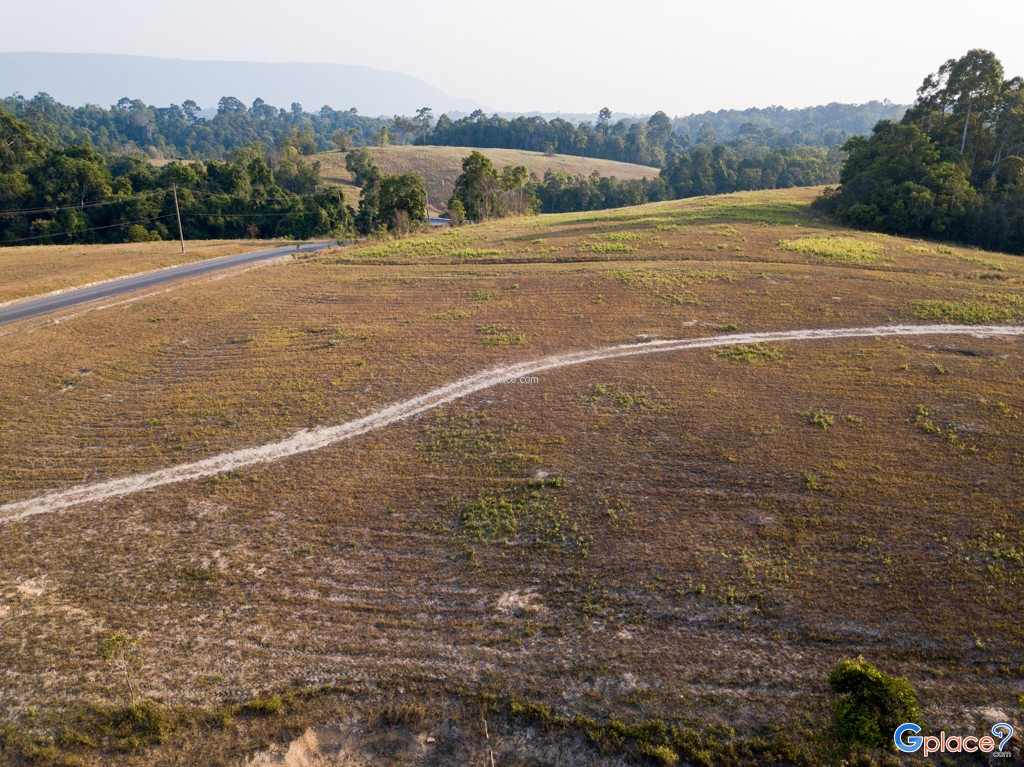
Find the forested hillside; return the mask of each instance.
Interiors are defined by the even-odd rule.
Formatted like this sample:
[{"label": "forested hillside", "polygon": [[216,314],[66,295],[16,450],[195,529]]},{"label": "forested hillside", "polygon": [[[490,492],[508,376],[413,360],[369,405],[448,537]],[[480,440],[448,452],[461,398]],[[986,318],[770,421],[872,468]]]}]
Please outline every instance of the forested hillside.
[{"label": "forested hillside", "polygon": [[[194,101],[161,109],[124,98],[110,109],[93,106],[68,107],[41,93],[29,100],[15,95],[0,102],[1,129],[9,136],[1,169],[6,182],[0,194],[0,241],[11,243],[119,241],[173,237],[168,221],[173,211],[170,190],[178,186],[187,237],[309,237],[352,232],[353,216],[339,190],[326,184],[314,154],[331,149],[351,150],[365,145],[414,144],[509,149],[628,162],[652,168],[647,180],[555,171],[533,175],[524,167],[506,179],[486,171],[480,177],[486,206],[462,200],[472,220],[502,215],[592,210],[710,194],[828,184],[838,181],[843,157],[835,139],[867,116],[900,108],[875,102],[858,107],[834,105],[806,110],[755,110],[719,114],[716,122],[704,120],[695,136],[690,136],[691,119],[674,120],[661,111],[646,119],[613,119],[606,108],[595,123],[520,117],[510,120],[478,111],[457,121],[422,107],[413,117],[373,118],[325,107],[313,115],[296,103],[287,111],[257,100],[250,108],[234,97],[221,98],[216,113],[207,119]],[[390,213],[361,222],[361,232],[405,232],[422,220],[417,193],[394,204],[410,214],[396,225]],[[156,169],[151,160],[189,159]],[[403,188],[422,187],[400,173]],[[494,201],[511,194],[516,204]],[[719,141],[714,124],[729,137]],[[385,191],[399,181],[386,180]]]},{"label": "forested hillside", "polygon": [[283,140],[271,161],[256,145],[235,153],[231,162],[172,163],[159,170],[141,158],[122,155],[108,159],[89,146],[55,147],[35,137],[29,127],[0,109],[0,244],[84,243],[154,240],[177,236],[174,193],[176,187],[186,239],[328,236],[352,231],[352,214],[339,188],[322,186],[319,165],[308,161],[295,146],[299,133]]},{"label": "forested hillside", "polygon": [[777,107],[712,113],[671,118],[661,111],[648,118],[624,118],[612,121],[610,109],[602,110],[596,122],[521,116],[510,119],[478,111],[456,120],[443,113],[439,118],[426,106],[411,116],[365,117],[353,109],[338,111],[327,106],[309,113],[298,102],[283,110],[258,99],[248,106],[233,96],[220,99],[213,114],[193,101],[161,108],[124,97],[109,109],[97,106],[70,107],[41,92],[33,97],[11,96],[0,100],[0,107],[29,125],[37,136],[59,145],[90,144],[102,152],[141,152],[153,158],[221,159],[252,140],[273,146],[294,130],[305,131],[318,152],[353,145],[418,144],[514,149],[590,157],[662,167],[670,156],[700,145],[713,146],[721,142],[735,146],[747,160],[752,152],[763,154],[807,147],[829,150],[855,135],[866,134],[878,120],[901,116],[905,107],[874,102],[862,105],[832,105],[791,110]]},{"label": "forested hillside", "polygon": [[[603,109],[597,123],[583,122],[575,125],[559,117],[549,121],[537,116],[508,119],[497,115],[489,116],[479,111],[456,121],[443,114],[429,133],[416,141],[431,144],[488,148],[506,148],[586,156],[661,167],[670,156],[698,145],[712,146],[722,142],[762,152],[808,147],[823,149],[837,146],[854,134],[868,131],[875,120],[867,122],[864,115],[877,115],[876,103],[860,106],[834,105],[846,118],[832,116],[828,119],[809,115],[810,110],[779,110],[780,116],[797,112],[805,115],[792,121],[803,127],[794,129],[784,128],[782,121],[765,120],[752,113],[748,122],[718,132],[708,120],[701,120],[699,129],[691,135],[690,126],[693,118],[672,118],[660,111],[646,119],[621,119],[612,123],[610,110]],[[758,114],[768,110],[749,110]]]},{"label": "forested hillside", "polygon": [[831,147],[840,145],[853,136],[868,134],[877,122],[884,119],[899,120],[906,111],[908,105],[874,101],[864,104],[832,104],[792,109],[776,106],[757,108],[710,111],[672,119],[676,131],[695,140],[702,138],[723,141],[749,136],[772,140],[781,146],[809,145]]},{"label": "forested hillside", "polygon": [[181,106],[155,107],[138,100],[122,99],[110,109],[92,105],[73,107],[61,104],[44,92],[31,99],[13,95],[0,101],[0,111],[6,111],[28,125],[37,136],[57,145],[90,144],[102,152],[143,153],[152,158],[223,159],[232,151],[254,141],[274,146],[294,130],[305,131],[316,152],[333,148],[339,131],[357,145],[371,143],[374,136],[388,121],[359,115],[355,110],[337,111],[326,106],[316,113],[306,113],[300,104],[292,104],[288,110],[274,107],[258,99],[249,107],[231,96],[220,99],[215,114],[207,120],[196,101],[185,101]]}]

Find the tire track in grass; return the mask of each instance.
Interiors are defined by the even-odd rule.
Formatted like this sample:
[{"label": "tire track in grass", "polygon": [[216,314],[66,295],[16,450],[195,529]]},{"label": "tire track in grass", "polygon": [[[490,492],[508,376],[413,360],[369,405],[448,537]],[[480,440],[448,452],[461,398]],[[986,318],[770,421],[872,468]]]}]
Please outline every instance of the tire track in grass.
[{"label": "tire track in grass", "polygon": [[500,384],[505,381],[559,368],[617,358],[740,344],[937,335],[968,335],[979,337],[1024,335],[1024,326],[913,325],[887,326],[819,329],[734,334],[691,339],[661,340],[618,345],[545,357],[490,369],[461,379],[413,398],[399,402],[344,424],[302,430],[283,440],[255,447],[241,449],[193,462],[156,471],[93,484],[83,485],[0,506],[0,524],[67,509],[84,504],[119,498],[161,486],[205,478],[243,468],[276,462],[289,457],[322,449],[348,439],[372,432]]}]

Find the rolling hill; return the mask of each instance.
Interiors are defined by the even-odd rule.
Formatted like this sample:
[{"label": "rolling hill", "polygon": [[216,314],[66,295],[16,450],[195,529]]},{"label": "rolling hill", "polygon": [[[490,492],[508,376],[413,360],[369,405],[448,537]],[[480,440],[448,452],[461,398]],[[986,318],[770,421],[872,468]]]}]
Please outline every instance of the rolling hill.
[{"label": "rolling hill", "polygon": [[1024,648],[1016,594],[1024,587],[1024,536],[1019,523],[1024,435],[1024,261],[1012,256],[839,228],[810,210],[811,189],[692,198],[617,210],[512,219],[341,248],[216,281],[186,284],[38,328],[11,326],[0,346],[0,659],[4,710],[32,712],[0,720],[0,761],[11,764],[278,766],[300,764],[501,765],[828,765],[831,704],[827,677],[839,660],[860,656],[916,688],[925,720],[980,726],[1017,715]]},{"label": "rolling hill", "polygon": [[[599,159],[505,149],[434,146],[392,146],[369,148],[382,172],[392,174],[415,172],[423,176],[428,194],[428,203],[432,214],[445,211],[461,169],[461,160],[474,151],[479,151],[488,156],[499,171],[507,165],[522,165],[541,178],[547,170],[564,170],[576,175],[589,175],[594,172],[604,176],[613,176],[625,180],[657,177],[659,169],[646,166]],[[325,180],[346,186],[346,199],[357,207],[359,191],[345,165],[345,153],[332,151],[316,155],[315,159],[320,161]]]}]

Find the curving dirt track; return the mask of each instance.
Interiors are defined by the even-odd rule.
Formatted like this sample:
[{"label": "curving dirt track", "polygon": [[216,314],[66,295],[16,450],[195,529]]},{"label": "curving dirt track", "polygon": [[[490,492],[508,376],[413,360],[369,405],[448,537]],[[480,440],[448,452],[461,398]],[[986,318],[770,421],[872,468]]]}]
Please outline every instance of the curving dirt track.
[{"label": "curving dirt track", "polygon": [[274,462],[288,457],[321,449],[347,439],[371,432],[497,385],[507,380],[557,368],[622,357],[741,344],[884,337],[899,337],[933,335],[1024,336],[1023,326],[895,325],[888,326],[816,329],[736,334],[690,339],[660,340],[614,346],[550,356],[483,371],[421,395],[389,406],[347,423],[300,431],[284,440],[256,447],[245,448],[194,462],[152,472],[89,485],[83,485],[0,506],[0,525],[36,515],[59,511],[83,504],[121,497],[165,485],[204,478],[245,467]]}]

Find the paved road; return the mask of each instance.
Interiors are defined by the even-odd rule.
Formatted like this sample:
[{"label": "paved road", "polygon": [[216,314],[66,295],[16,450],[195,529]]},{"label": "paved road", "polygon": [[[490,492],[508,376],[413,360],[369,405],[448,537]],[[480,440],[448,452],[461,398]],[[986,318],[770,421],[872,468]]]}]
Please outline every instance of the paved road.
[{"label": "paved road", "polygon": [[20,320],[37,317],[58,310],[143,289],[189,277],[279,257],[298,252],[309,252],[327,247],[333,243],[321,242],[302,245],[297,252],[293,245],[215,258],[158,270],[138,275],[14,304],[0,310],[0,326]]}]

